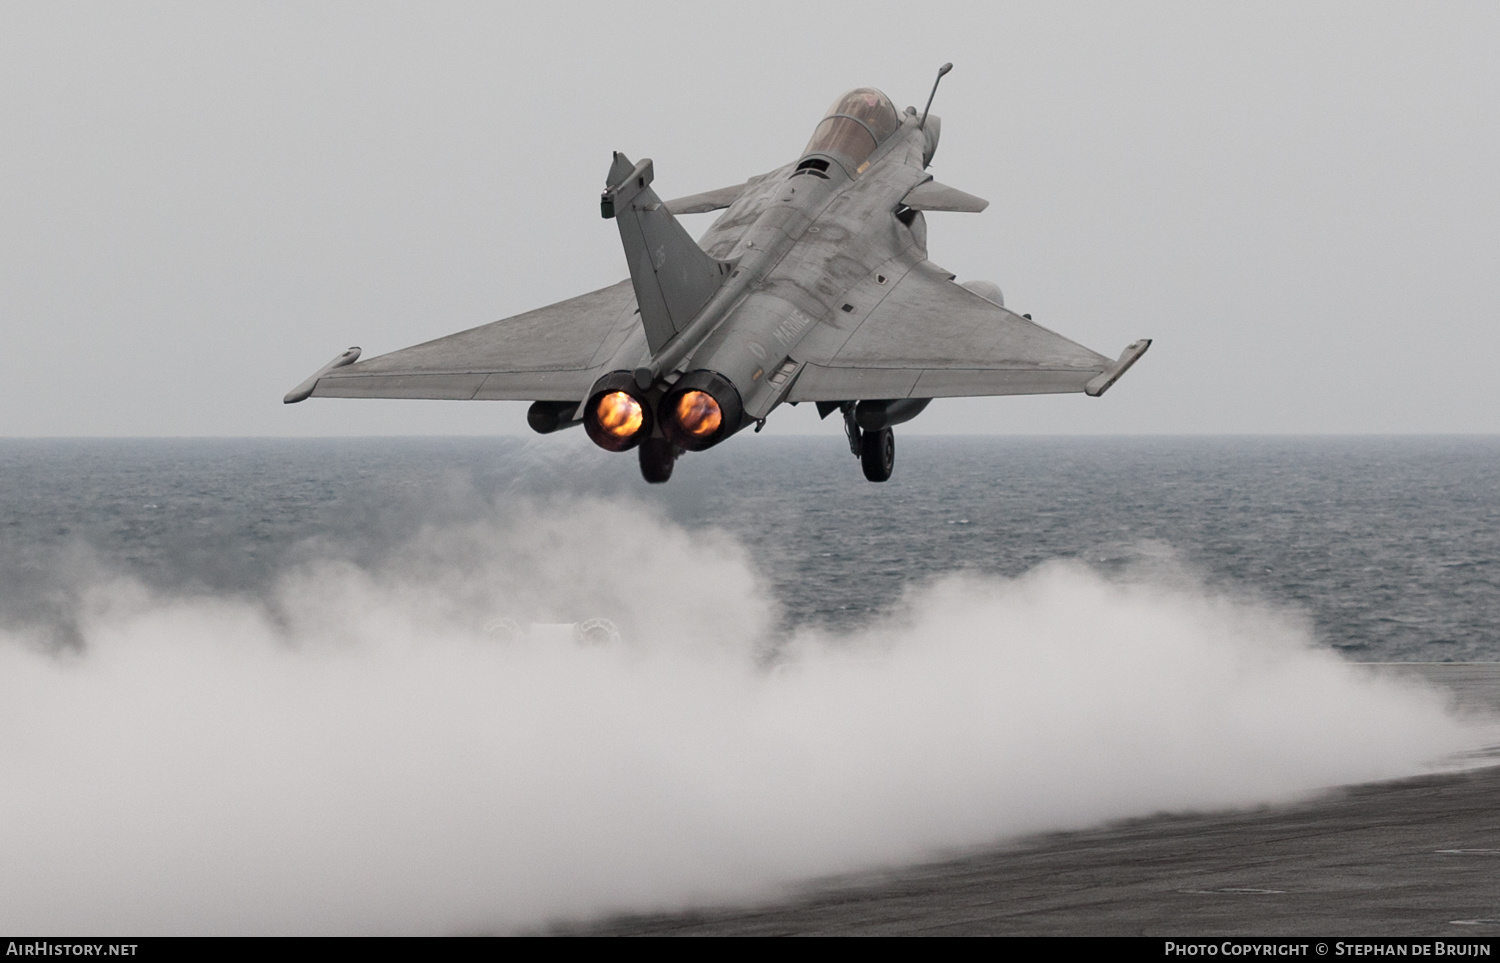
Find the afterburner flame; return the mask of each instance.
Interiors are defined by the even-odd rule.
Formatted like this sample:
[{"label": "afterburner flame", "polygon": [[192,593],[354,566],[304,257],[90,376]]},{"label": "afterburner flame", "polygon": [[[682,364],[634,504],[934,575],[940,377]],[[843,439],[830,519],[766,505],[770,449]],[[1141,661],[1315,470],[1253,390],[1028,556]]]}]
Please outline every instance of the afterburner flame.
[{"label": "afterburner flame", "polygon": [[719,404],[712,396],[702,391],[691,390],[684,393],[678,400],[675,406],[676,421],[682,430],[696,438],[706,438],[714,434],[722,424],[722,412]]},{"label": "afterburner flame", "polygon": [[596,406],[596,414],[599,427],[605,432],[617,438],[626,439],[636,434],[642,427],[644,420],[644,412],[640,403],[628,393],[621,391],[613,391],[602,396]]}]

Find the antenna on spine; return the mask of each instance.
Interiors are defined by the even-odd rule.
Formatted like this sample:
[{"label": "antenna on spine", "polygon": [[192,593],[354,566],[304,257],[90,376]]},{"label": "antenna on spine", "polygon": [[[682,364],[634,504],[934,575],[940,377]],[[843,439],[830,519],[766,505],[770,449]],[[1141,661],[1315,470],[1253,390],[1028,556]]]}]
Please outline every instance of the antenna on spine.
[{"label": "antenna on spine", "polygon": [[924,129],[926,120],[936,93],[937,88],[943,76],[952,70],[953,65],[951,62],[943,65],[939,70],[933,88],[919,124],[919,129]]}]

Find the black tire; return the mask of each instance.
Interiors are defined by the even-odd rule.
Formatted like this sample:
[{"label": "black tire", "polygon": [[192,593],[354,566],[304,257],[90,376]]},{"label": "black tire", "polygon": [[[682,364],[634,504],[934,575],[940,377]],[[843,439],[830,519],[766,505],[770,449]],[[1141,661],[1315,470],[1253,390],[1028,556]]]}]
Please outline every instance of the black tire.
[{"label": "black tire", "polygon": [[870,482],[884,482],[890,478],[893,470],[895,453],[893,429],[886,428],[875,431],[865,431],[862,435],[860,443],[861,451],[861,463],[864,475]]},{"label": "black tire", "polygon": [[649,438],[639,446],[639,463],[642,476],[646,482],[653,484],[664,483],[670,479],[678,452],[677,447],[665,438]]}]

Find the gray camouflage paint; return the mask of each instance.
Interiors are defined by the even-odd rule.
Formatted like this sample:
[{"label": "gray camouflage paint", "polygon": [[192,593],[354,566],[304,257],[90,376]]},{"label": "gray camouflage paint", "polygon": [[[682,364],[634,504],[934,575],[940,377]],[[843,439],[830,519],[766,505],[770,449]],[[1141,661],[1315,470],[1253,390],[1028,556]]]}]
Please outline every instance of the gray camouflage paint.
[{"label": "gray camouflage paint", "polygon": [[[619,224],[633,279],[556,304],[369,360],[321,371],[287,396],[288,403],[312,396],[582,402],[602,373],[629,370],[656,397],[685,372],[707,369],[728,378],[740,390],[747,422],[764,418],[780,403],[1070,392],[1101,393],[1144,352],[1150,341],[1137,341],[1114,362],[954,283],[952,274],[926,260],[925,210],[981,211],[987,202],[932,181],[925,169],[937,146],[940,120],[930,116],[924,130],[910,107],[895,130],[856,173],[829,154],[826,178],[787,165],[739,185],[663,203],[652,189],[653,165],[616,156],[607,183],[604,212]],[[673,215],[726,208],[724,213],[694,245]]]}]

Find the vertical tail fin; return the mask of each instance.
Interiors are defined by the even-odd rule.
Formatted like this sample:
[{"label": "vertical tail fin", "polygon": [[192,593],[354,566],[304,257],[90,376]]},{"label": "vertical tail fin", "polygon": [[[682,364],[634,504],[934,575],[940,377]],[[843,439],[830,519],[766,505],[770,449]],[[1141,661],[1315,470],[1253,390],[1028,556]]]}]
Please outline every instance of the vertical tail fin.
[{"label": "vertical tail fin", "polygon": [[711,258],[691,238],[650,186],[654,173],[650,158],[634,165],[624,155],[616,152],[601,200],[601,215],[617,221],[648,344],[654,355],[688,325],[728,277],[734,265]]}]

